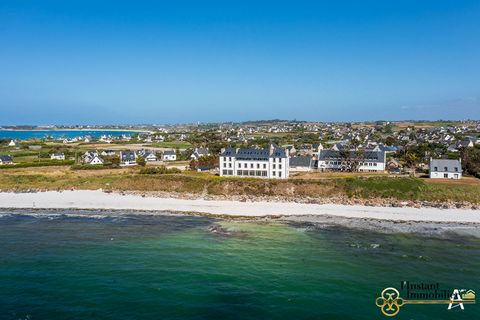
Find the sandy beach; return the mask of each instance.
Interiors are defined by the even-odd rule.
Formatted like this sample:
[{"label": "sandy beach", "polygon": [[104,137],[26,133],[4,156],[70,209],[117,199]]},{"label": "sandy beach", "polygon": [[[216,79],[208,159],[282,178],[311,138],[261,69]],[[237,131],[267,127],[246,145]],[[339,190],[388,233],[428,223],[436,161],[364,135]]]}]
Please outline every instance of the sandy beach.
[{"label": "sandy beach", "polygon": [[286,202],[251,202],[229,201],[194,199],[195,200],[153,197],[129,194],[111,193],[106,193],[100,190],[91,191],[83,190],[57,192],[53,191],[32,193],[18,193],[0,192],[0,208],[9,208],[20,209],[24,208],[47,209],[84,209],[158,211],[164,211],[194,213],[217,215],[255,217],[282,216],[328,216],[349,218],[372,219],[394,221],[407,221],[453,223],[480,223],[480,210],[424,208],[396,207],[383,207],[331,204],[309,204]]}]

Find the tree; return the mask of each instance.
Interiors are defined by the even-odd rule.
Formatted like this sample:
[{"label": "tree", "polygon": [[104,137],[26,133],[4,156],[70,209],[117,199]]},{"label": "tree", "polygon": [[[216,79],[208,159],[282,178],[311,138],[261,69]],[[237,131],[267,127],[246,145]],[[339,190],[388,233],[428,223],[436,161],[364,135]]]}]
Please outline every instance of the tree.
[{"label": "tree", "polygon": [[472,175],[476,176],[480,178],[480,147],[478,146],[474,146],[476,147],[470,148],[466,147],[459,150],[461,159],[462,161],[462,166],[466,173]]},{"label": "tree", "polygon": [[189,165],[192,170],[195,170],[203,167],[211,169],[218,167],[218,160],[219,160],[217,155],[204,155],[206,156],[201,156],[198,160],[194,159],[191,160]]},{"label": "tree", "polygon": [[413,170],[414,170],[416,166],[419,161],[419,159],[416,154],[412,153],[407,153],[404,158],[404,159],[406,166]]},{"label": "tree", "polygon": [[146,164],[146,160],[142,157],[138,157],[136,161],[137,164],[141,166],[145,166]]},{"label": "tree", "polygon": [[385,140],[385,144],[388,146],[393,146],[391,145],[395,144],[396,141],[394,137],[390,136],[388,136]]},{"label": "tree", "polygon": [[366,152],[358,150],[360,151],[341,150],[340,153],[341,162],[341,166],[340,170],[342,171],[346,171],[351,172],[358,171],[358,169],[365,158],[365,153]]}]

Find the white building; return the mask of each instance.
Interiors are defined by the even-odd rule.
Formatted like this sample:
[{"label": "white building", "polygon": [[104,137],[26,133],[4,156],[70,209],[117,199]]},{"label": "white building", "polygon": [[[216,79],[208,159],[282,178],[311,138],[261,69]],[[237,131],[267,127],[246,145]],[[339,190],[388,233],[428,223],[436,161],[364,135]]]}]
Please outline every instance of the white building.
[{"label": "white building", "polygon": [[290,157],[289,162],[289,167],[291,172],[307,172],[312,170],[315,162],[311,156],[297,156],[295,157]]},{"label": "white building", "polygon": [[175,161],[176,159],[176,151],[174,150],[166,150],[163,152],[162,159],[164,161]]},{"label": "white building", "polygon": [[9,155],[4,155],[0,156],[0,165],[3,165],[14,164],[13,161],[12,157]]},{"label": "white building", "polygon": [[63,153],[54,153],[50,155],[50,159],[53,160],[65,160],[65,154]]},{"label": "white building", "polygon": [[372,172],[384,172],[386,167],[385,158],[385,152],[381,151],[351,151],[345,150],[341,151],[335,150],[320,150],[318,158],[318,169],[322,171],[349,171]]},{"label": "white building", "polygon": [[197,160],[201,157],[204,156],[209,156],[210,154],[208,148],[195,148],[194,152],[192,153],[191,158]]},{"label": "white building", "polygon": [[220,167],[220,176],[253,177],[280,179],[285,179],[289,177],[289,155],[286,149],[270,146],[270,149],[240,149],[228,148],[223,151],[220,155],[219,163]]},{"label": "white building", "polygon": [[135,152],[129,151],[121,151],[120,154],[120,166],[133,166],[137,164],[136,161],[137,157]]},{"label": "white building", "polygon": [[17,145],[16,141],[12,140],[11,140],[9,144],[7,145],[13,147],[17,146]]},{"label": "white building", "polygon": [[462,179],[462,174],[461,159],[456,160],[442,159],[434,159],[430,158],[430,170],[429,177],[435,179],[443,178],[446,179]]}]

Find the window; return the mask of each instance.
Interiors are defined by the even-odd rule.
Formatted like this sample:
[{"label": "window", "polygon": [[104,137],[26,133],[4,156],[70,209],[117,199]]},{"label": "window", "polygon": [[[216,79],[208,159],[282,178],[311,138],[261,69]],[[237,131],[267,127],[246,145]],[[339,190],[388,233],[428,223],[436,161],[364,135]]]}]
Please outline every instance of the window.
[{"label": "window", "polygon": [[250,165],[250,168],[254,168],[254,166],[252,162]]},{"label": "window", "polygon": [[272,173],[273,176],[276,176],[276,172],[274,170]]},{"label": "window", "polygon": [[448,174],[446,172],[444,175],[444,178],[448,178]]},{"label": "window", "polygon": [[279,165],[279,169],[282,169],[282,165],[280,163]]},{"label": "window", "polygon": [[232,157],[229,157],[229,161],[232,161]]},{"label": "window", "polygon": [[266,164],[263,164],[263,169],[266,169]]},{"label": "window", "polygon": [[273,164],[273,169],[276,169],[276,164]]},{"label": "window", "polygon": [[227,175],[227,170],[224,170],[222,171],[223,175]]},{"label": "window", "polygon": [[238,163],[238,168],[241,168],[241,163]]},{"label": "window", "polygon": [[458,172],[458,167],[453,168],[455,169],[455,172]]},{"label": "window", "polygon": [[434,171],[438,171],[438,167],[434,167]]},{"label": "window", "polygon": [[227,159],[227,157],[222,158],[224,159],[225,162]]},{"label": "window", "polygon": [[232,168],[232,163],[229,163],[229,168]]},{"label": "window", "polygon": [[280,177],[282,177],[282,172],[280,170],[278,173],[279,178]]},{"label": "window", "polygon": [[444,167],[444,171],[447,172],[448,171],[448,167]]},{"label": "window", "polygon": [[244,163],[244,168],[247,168],[247,163]]},{"label": "window", "polygon": [[233,175],[233,170],[228,170],[228,174],[230,175]]},{"label": "window", "polygon": [[223,163],[223,167],[226,168],[227,164],[225,163]]},{"label": "window", "polygon": [[260,168],[260,164],[258,162],[257,164],[257,169],[259,169]]}]

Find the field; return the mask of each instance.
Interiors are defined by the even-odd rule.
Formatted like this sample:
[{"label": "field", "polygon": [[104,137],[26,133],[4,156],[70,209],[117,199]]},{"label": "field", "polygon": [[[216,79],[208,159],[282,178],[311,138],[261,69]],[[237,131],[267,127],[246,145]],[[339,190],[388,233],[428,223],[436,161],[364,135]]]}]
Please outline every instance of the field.
[{"label": "field", "polygon": [[197,195],[208,195],[226,197],[257,197],[261,196],[291,200],[296,200],[305,198],[318,199],[340,198],[353,199],[394,199],[400,201],[414,200],[441,203],[448,202],[480,204],[480,184],[477,179],[466,179],[461,182],[444,181],[440,182],[424,179],[378,175],[368,176],[339,174],[313,175],[300,176],[287,180],[265,180],[246,178],[227,178],[219,177],[209,173],[186,172],[179,174],[139,174],[140,167],[130,168],[99,170],[72,170],[66,166],[52,167],[24,168],[1,170],[0,175],[0,189],[5,190],[23,190],[40,189],[45,190],[84,189],[104,189],[120,191],[155,191],[185,193]]}]

